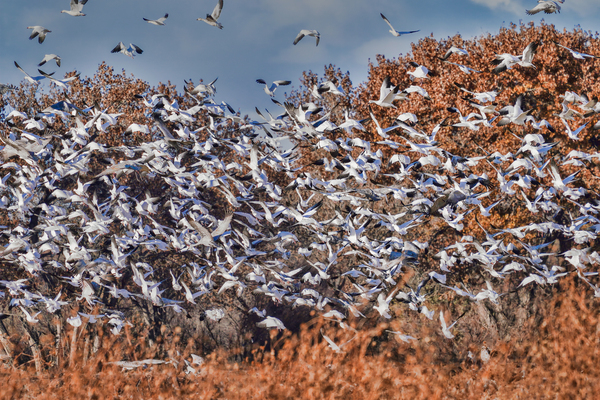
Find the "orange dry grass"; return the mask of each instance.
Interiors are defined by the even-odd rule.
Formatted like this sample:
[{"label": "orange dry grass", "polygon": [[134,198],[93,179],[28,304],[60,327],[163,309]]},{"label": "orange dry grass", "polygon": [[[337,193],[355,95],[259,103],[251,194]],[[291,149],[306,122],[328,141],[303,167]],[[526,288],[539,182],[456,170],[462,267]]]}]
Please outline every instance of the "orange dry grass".
[{"label": "orange dry grass", "polygon": [[[184,398],[211,399],[386,399],[407,398],[440,399],[525,398],[532,399],[555,398],[594,398],[600,387],[600,372],[599,366],[600,321],[597,302],[587,298],[584,290],[575,290],[576,282],[566,283],[545,311],[548,317],[538,326],[527,326],[522,335],[491,350],[491,360],[486,364],[479,362],[479,345],[442,340],[437,332],[430,332],[431,341],[423,339],[409,345],[395,340],[379,341],[385,326],[362,331],[342,349],[345,353],[335,353],[321,337],[321,330],[340,345],[352,338],[355,333],[317,324],[305,327],[299,335],[273,333],[273,351],[254,351],[254,361],[233,363],[234,353],[213,353],[197,369],[197,375],[184,373],[183,358],[174,357],[180,365],[159,365],[127,371],[107,362],[113,359],[145,359],[153,356],[150,350],[138,347],[135,355],[124,345],[117,345],[114,339],[84,364],[79,362],[61,369],[49,367],[42,375],[36,375],[34,368],[0,367],[0,398]],[[460,355],[468,347],[475,353],[475,361]],[[177,354],[173,349],[169,354]]]}]

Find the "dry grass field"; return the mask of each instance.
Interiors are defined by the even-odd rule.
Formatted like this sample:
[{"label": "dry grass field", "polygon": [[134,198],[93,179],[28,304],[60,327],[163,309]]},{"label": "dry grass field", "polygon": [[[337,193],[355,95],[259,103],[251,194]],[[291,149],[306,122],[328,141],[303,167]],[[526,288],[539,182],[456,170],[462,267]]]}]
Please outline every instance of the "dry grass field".
[{"label": "dry grass field", "polygon": [[[183,398],[208,399],[447,399],[534,399],[557,398],[563,399],[594,398],[600,383],[599,363],[600,324],[597,301],[590,300],[584,291],[575,291],[573,282],[563,284],[550,303],[544,306],[546,318],[537,326],[530,324],[510,341],[500,342],[491,349],[488,363],[481,360],[481,346],[463,341],[443,341],[438,331],[421,331],[423,336],[407,344],[385,333],[396,321],[356,332],[330,326],[321,318],[317,318],[297,335],[272,331],[271,348],[257,347],[240,361],[239,351],[220,352],[207,355],[200,365],[192,363],[193,339],[185,344],[177,342],[177,332],[165,333],[169,340],[150,348],[137,344],[144,342],[143,338],[135,337],[131,329],[122,337],[103,336],[100,348],[93,356],[85,356],[83,349],[88,349],[84,336],[78,337],[77,353],[69,355],[61,365],[46,365],[42,373],[37,373],[32,361],[18,366],[3,365],[0,371],[4,383],[0,388],[0,398],[57,398],[61,399],[152,398],[160,399]],[[160,348],[169,364],[142,366],[129,370],[111,362],[123,360],[142,360],[155,358]],[[324,333],[342,347],[339,353],[330,348],[323,338]]]}]

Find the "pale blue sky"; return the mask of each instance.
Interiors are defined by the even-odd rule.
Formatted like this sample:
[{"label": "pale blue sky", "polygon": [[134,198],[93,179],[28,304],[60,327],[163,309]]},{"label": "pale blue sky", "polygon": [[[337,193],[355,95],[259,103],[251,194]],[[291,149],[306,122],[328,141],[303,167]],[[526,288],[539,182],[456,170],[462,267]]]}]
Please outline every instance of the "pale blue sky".
[{"label": "pale blue sky", "polygon": [[[225,29],[220,30],[195,19],[211,13],[217,0],[90,0],[83,10],[85,17],[72,17],[59,11],[69,8],[69,0],[0,0],[0,82],[17,84],[24,76],[12,65],[15,60],[30,74],[37,75],[37,65],[45,54],[55,53],[62,57],[62,68],[57,68],[53,61],[41,68],[47,72],[56,71],[57,78],[76,68],[84,76],[93,74],[100,62],[105,61],[119,71],[123,69],[152,84],[170,81],[181,91],[184,79],[191,79],[197,84],[200,78],[210,81],[218,76],[216,101],[228,101],[235,108],[249,113],[256,106],[278,112],[255,79],[262,78],[269,81],[281,79],[291,80],[293,85],[278,89],[276,98],[282,100],[284,91],[298,86],[302,71],[310,69],[322,75],[324,65],[333,64],[350,74],[355,86],[366,79],[368,61],[380,53],[392,58],[409,51],[411,42],[432,34],[436,38],[444,38],[459,33],[465,38],[496,32],[510,22],[545,21],[570,30],[578,24],[585,30],[596,31],[600,14],[600,0],[565,0],[561,14],[527,16],[524,9],[536,6],[536,0],[425,0],[417,1],[375,0],[225,0],[220,20]],[[122,54],[111,54],[110,50],[120,41],[137,44],[144,52],[133,60]],[[43,44],[29,38],[28,25],[41,25],[51,30]],[[292,43],[300,29],[317,29],[321,34],[321,42],[317,48],[313,37],[304,38],[296,47]],[[415,34],[393,38],[379,12],[384,13],[397,30],[422,30]],[[155,26],[142,21],[143,17],[155,19],[169,12],[165,26]]]}]

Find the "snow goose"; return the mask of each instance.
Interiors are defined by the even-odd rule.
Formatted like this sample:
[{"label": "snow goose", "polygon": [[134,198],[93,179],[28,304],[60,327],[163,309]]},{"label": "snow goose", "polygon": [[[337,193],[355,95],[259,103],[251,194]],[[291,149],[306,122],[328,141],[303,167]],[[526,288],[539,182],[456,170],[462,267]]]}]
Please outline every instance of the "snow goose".
[{"label": "snow goose", "polygon": [[328,80],[320,84],[319,87],[328,89],[327,92],[332,94],[339,95],[345,95],[345,92],[342,86],[343,85],[337,85],[333,82]]},{"label": "snow goose", "polygon": [[470,72],[481,73],[481,71],[477,70],[474,69],[464,65],[448,61],[444,60],[444,62],[457,66],[460,70],[466,74],[470,74]]},{"label": "snow goose", "polygon": [[516,100],[514,105],[508,105],[499,110],[500,115],[504,116],[499,120],[497,126],[503,126],[512,123],[519,125],[524,125],[527,117],[534,109],[523,111],[521,107],[522,101],[522,96],[519,96]]},{"label": "snow goose", "polygon": [[151,20],[146,18],[143,18],[143,20],[149,23],[154,25],[161,26],[165,25],[164,22],[168,17],[170,15],[167,13],[162,17],[160,18],[155,20]]},{"label": "snow goose", "polygon": [[480,92],[475,92],[467,90],[465,87],[455,82],[454,81],[454,85],[461,89],[463,91],[472,95],[474,100],[476,100],[481,103],[486,102],[494,102],[497,95],[498,95],[499,91]]},{"label": "snow goose", "polygon": [[[25,76],[25,79],[30,83],[35,84],[39,81],[46,78],[46,76],[37,76],[33,77],[31,76],[21,68],[17,62],[15,60],[14,64],[18,70],[19,69]],[[54,73],[50,74],[48,75],[53,75]]]},{"label": "snow goose", "polygon": [[455,336],[451,333],[450,329],[455,325],[457,321],[456,321],[449,326],[447,327],[442,311],[440,311],[440,320],[442,328],[443,333],[446,338],[451,339]]},{"label": "snow goose", "polygon": [[410,340],[417,340],[416,338],[409,335],[402,334],[401,332],[397,331],[386,330],[386,332],[388,332],[395,335],[396,337],[406,343],[409,343]]},{"label": "snow goose", "polygon": [[491,63],[497,66],[491,71],[494,73],[499,73],[511,68],[515,63],[524,67],[536,67],[532,64],[532,60],[538,47],[540,43],[538,42],[530,42],[523,51],[522,55],[516,56],[506,53],[500,55],[496,55],[496,57]]},{"label": "snow goose", "polygon": [[26,309],[21,306],[19,306],[19,307],[25,315],[26,316],[26,320],[30,323],[37,323],[39,322],[39,318],[38,320],[37,317],[41,312],[37,312],[36,314],[32,316]]},{"label": "snow goose", "polygon": [[223,28],[222,24],[221,24],[217,21],[220,16],[223,6],[223,0],[219,0],[217,4],[213,10],[212,14],[207,14],[206,18],[197,18],[197,20],[206,22],[208,24],[212,26],[218,27],[219,29]]},{"label": "snow goose", "polygon": [[567,120],[574,120],[574,116],[581,118],[583,118],[583,114],[573,109],[569,108],[565,102],[564,101],[560,104],[562,105],[562,109],[561,113],[557,114],[555,112],[554,116],[558,116],[560,118]]},{"label": "snow goose", "polygon": [[[200,94],[204,95],[204,93],[208,93],[208,95],[214,95],[216,92],[215,82],[217,81],[218,77],[212,81],[208,84],[205,84],[201,83],[190,90],[185,86],[184,87],[184,91],[192,95],[196,95]],[[184,80],[184,83],[188,84],[191,83]]]},{"label": "snow goose", "polygon": [[562,45],[554,40],[553,44],[554,43],[558,46],[569,51],[574,58],[578,59],[583,60],[586,58],[599,58],[596,56],[578,52],[574,50]]},{"label": "snow goose", "polygon": [[419,30],[407,31],[397,31],[392,25],[386,17],[381,13],[380,14],[384,21],[388,24],[390,28],[389,32],[393,34],[391,35],[398,37],[407,34],[419,32]]},{"label": "snow goose", "polygon": [[64,88],[62,89],[67,89],[68,87],[66,84],[78,78],[79,77],[79,73],[70,77],[60,80],[52,77],[51,75],[44,72],[38,69],[38,72],[42,74],[45,77],[49,79],[58,86]]},{"label": "snow goose", "polygon": [[267,84],[263,79],[257,79],[256,82],[264,85],[264,89],[265,93],[272,97],[274,97],[274,93],[278,86],[283,86],[291,84],[291,81],[285,80],[281,80],[273,81],[273,82],[270,87]]},{"label": "snow goose", "polygon": [[38,66],[42,66],[43,65],[47,62],[53,60],[55,60],[56,63],[59,68],[61,65],[61,57],[60,57],[55,54],[46,54],[43,59],[38,65]]},{"label": "snow goose", "polygon": [[65,13],[72,16],[84,16],[87,14],[82,13],[83,6],[87,3],[88,0],[71,0],[70,3],[70,10],[62,10],[61,13]]},{"label": "snow goose", "polygon": [[391,108],[397,108],[392,103],[396,96],[399,90],[397,86],[392,85],[391,81],[389,76],[386,76],[383,81],[380,90],[380,96],[379,100],[370,100],[369,103],[373,103],[378,105],[382,107]]},{"label": "snow goose", "polygon": [[525,11],[529,15],[533,15],[538,13],[542,11],[548,14],[555,13],[560,13],[561,8],[559,4],[564,2],[564,0],[538,0],[538,5],[531,9]]},{"label": "snow goose", "polygon": [[132,58],[137,54],[142,54],[143,50],[139,47],[134,44],[130,43],[128,47],[124,47],[126,46],[122,42],[118,42],[120,43],[111,50],[111,53],[115,53],[120,52]]},{"label": "snow goose", "polygon": [[356,338],[356,336],[344,343],[345,344],[338,345],[331,339],[323,333],[322,329],[320,332],[328,344],[330,348],[336,352],[337,353],[343,353],[345,352],[341,349],[349,343]]},{"label": "snow goose", "polygon": [[[459,109],[455,107],[447,107],[447,111],[459,114],[459,123],[454,124],[451,126],[458,127],[466,127],[474,131],[480,130],[478,125],[484,123],[485,119],[480,115],[476,113],[471,113],[466,117],[463,116]],[[475,120],[471,122],[471,118],[474,118]]]},{"label": "snow goose", "polygon": [[407,71],[407,73],[415,78],[419,78],[421,79],[428,78],[431,74],[431,76],[435,75],[425,67],[413,61],[412,61],[408,63],[416,69],[413,71]]},{"label": "snow goose", "polygon": [[50,33],[51,31],[41,26],[28,26],[27,29],[32,29],[32,32],[29,38],[31,40],[35,38],[37,36],[40,44],[43,43],[46,37],[47,33]]},{"label": "snow goose", "polygon": [[580,126],[574,131],[571,129],[566,120],[561,118],[561,120],[565,126],[566,130],[567,133],[569,138],[576,141],[581,140],[580,136],[579,138],[578,136],[581,131],[587,126],[588,122]]},{"label": "snow goose", "polygon": [[314,30],[310,30],[302,29],[296,37],[293,43],[295,46],[303,37],[308,36],[312,36],[316,38],[316,46],[318,46],[320,39],[320,34],[318,31]]},{"label": "snow goose", "polygon": [[460,56],[469,56],[469,54],[466,50],[458,48],[459,47],[453,46],[445,53],[444,57],[439,58],[443,61],[447,60],[450,56],[452,54],[456,54]]},{"label": "snow goose", "polygon": [[264,320],[257,323],[256,325],[259,327],[270,329],[271,328],[276,328],[280,330],[286,329],[286,328],[282,321],[274,317],[268,316]]}]

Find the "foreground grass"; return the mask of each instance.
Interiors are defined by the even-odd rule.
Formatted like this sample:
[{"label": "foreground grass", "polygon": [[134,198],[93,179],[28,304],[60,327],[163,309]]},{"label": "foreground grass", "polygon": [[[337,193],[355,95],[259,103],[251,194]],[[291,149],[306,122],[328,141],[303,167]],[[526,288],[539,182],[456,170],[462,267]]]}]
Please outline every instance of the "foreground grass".
[{"label": "foreground grass", "polygon": [[[121,340],[105,336],[95,356],[85,359],[79,350],[61,365],[47,366],[38,374],[31,362],[19,366],[7,365],[0,367],[0,398],[90,398],[95,399],[118,398],[275,399],[393,399],[400,398],[445,399],[525,398],[530,399],[559,398],[563,399],[594,398],[600,387],[599,364],[600,322],[597,303],[589,299],[589,293],[566,289],[546,309],[547,318],[538,326],[529,325],[519,338],[496,344],[487,363],[480,360],[480,348],[468,345],[459,348],[455,342],[440,339],[411,341],[408,345],[392,336],[384,341],[376,341],[393,325],[383,324],[357,333],[325,325],[322,321],[305,328],[297,335],[272,333],[273,342],[270,349],[258,347],[241,361],[239,354],[221,352],[208,355],[200,365],[192,364],[191,345],[168,348],[162,360],[171,360],[169,364],[149,365],[127,370],[110,362],[120,360],[141,360],[158,356],[150,349],[137,344],[131,336]],[[322,332],[339,344],[348,342],[339,353],[334,352],[323,339]],[[466,355],[470,348],[472,357]]]}]

